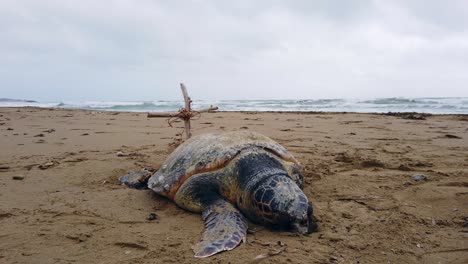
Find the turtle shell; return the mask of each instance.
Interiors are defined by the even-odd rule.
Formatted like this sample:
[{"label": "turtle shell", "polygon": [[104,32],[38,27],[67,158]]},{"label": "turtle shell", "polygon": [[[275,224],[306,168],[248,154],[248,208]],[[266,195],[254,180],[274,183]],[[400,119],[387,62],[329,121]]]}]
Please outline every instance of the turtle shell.
[{"label": "turtle shell", "polygon": [[194,175],[201,173],[208,172],[224,168],[231,160],[243,150],[251,148],[261,148],[270,152],[276,155],[282,159],[296,164],[301,168],[301,164],[282,146],[266,136],[254,132],[238,131],[233,132],[219,133],[211,133],[199,135],[188,140],[175,149],[173,153],[168,157],[161,167],[148,181],[148,187],[158,193],[172,199],[181,185],[189,178]]}]

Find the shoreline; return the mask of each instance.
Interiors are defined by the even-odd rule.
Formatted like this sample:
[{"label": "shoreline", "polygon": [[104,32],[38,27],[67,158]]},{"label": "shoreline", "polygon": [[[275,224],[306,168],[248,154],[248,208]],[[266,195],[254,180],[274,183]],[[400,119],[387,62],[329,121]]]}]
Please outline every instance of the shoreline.
[{"label": "shoreline", "polygon": [[[296,114],[359,114],[382,115],[414,114],[434,116],[468,116],[468,113],[438,113],[424,112],[404,111],[372,112],[364,112],[342,111],[269,111],[255,111],[251,110],[241,111],[235,110],[231,111],[223,110],[217,110],[210,113],[243,113],[252,114],[273,113]],[[48,110],[52,111],[53,110],[81,111],[86,111],[118,113],[139,113],[146,114],[153,111],[136,111],[114,110],[92,109],[66,108],[41,107],[29,106],[25,106],[23,107],[0,107],[0,109],[27,109]],[[157,111],[153,113],[164,112],[164,111]],[[177,110],[173,111],[177,113]]]},{"label": "shoreline", "polygon": [[[138,191],[119,185],[117,177],[145,167],[156,169],[170,153],[183,128],[183,123],[176,122],[174,128],[169,127],[165,118],[146,118],[146,112],[130,112],[31,107],[0,108],[0,200],[0,219],[2,238],[0,242],[0,262],[16,263],[157,263],[161,262],[200,263],[214,262],[249,263],[257,256],[277,249],[278,241],[288,246],[282,253],[264,259],[263,263],[318,263],[339,262],[384,263],[388,261],[399,263],[435,263],[442,261],[461,263],[466,260],[466,246],[468,227],[467,189],[468,161],[468,119],[466,114],[431,114],[424,120],[410,120],[380,113],[293,112],[225,112],[203,113],[201,119],[192,121],[193,134],[247,129],[265,134],[284,146],[304,165],[305,193],[312,202],[319,221],[319,232],[306,237],[299,237],[250,224],[257,232],[248,235],[247,242],[233,250],[202,260],[193,258],[191,246],[199,240],[203,227],[200,215],[186,212],[171,202],[148,191]],[[416,181],[411,178],[418,173],[424,175],[426,180]],[[156,213],[157,220],[146,220],[151,213]]]}]

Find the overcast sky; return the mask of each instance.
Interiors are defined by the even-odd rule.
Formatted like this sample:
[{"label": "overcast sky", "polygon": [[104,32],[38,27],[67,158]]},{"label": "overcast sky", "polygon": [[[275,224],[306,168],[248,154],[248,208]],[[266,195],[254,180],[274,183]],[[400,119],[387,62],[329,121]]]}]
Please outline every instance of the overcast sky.
[{"label": "overcast sky", "polygon": [[180,99],[179,82],[186,84],[193,99],[295,99],[336,98],[468,96],[468,1],[464,0],[362,0],[284,1],[266,0],[158,1],[118,0],[114,1],[94,0],[55,1],[49,0],[1,0],[0,5],[0,97],[31,99],[46,101],[77,100],[167,100]]}]

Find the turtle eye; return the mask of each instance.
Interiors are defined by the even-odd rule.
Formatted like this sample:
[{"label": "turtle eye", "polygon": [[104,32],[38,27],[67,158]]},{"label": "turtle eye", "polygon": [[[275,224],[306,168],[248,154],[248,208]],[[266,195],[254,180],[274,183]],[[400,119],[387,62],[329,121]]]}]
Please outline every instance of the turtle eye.
[{"label": "turtle eye", "polygon": [[301,226],[308,226],[308,222],[307,218],[305,218],[301,220],[300,223]]}]

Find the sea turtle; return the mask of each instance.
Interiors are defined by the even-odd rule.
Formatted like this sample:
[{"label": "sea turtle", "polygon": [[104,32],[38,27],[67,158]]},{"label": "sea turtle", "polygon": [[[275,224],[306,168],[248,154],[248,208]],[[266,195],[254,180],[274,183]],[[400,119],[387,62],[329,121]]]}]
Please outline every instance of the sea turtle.
[{"label": "sea turtle", "polygon": [[246,241],[247,225],[246,217],[253,222],[308,235],[317,228],[311,204],[301,189],[303,185],[302,166],[284,147],[264,135],[252,132],[233,132],[204,134],[191,138],[179,146],[153,175],[148,171],[133,172],[121,177],[120,181],[124,184],[137,189],[148,188],[172,200],[180,207],[189,211],[200,213],[205,224],[205,230],[199,243],[194,246],[195,257],[201,258],[210,256],[222,251],[234,249],[241,241]]}]

